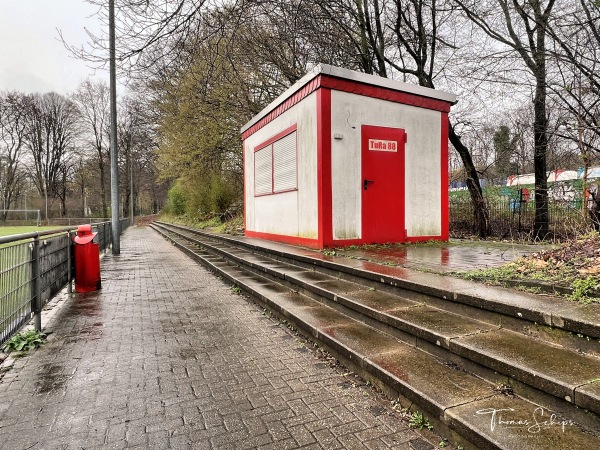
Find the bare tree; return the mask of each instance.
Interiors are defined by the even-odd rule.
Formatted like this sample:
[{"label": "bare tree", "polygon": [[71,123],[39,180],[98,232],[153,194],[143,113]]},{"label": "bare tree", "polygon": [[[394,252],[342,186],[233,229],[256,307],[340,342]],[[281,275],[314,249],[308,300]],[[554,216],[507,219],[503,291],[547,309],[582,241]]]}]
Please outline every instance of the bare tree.
[{"label": "bare tree", "polygon": [[107,187],[107,163],[110,155],[109,142],[109,125],[110,121],[109,106],[109,89],[105,82],[94,82],[86,79],[79,87],[72,96],[72,100],[76,103],[80,112],[84,133],[89,134],[88,142],[94,149],[99,176],[101,193],[100,193],[102,204],[102,217],[108,217]]},{"label": "bare tree", "polygon": [[551,53],[555,60],[556,81],[550,84],[549,88],[562,104],[565,110],[556,131],[557,135],[571,141],[577,146],[583,168],[582,175],[582,190],[585,196],[588,187],[587,176],[594,154],[599,155],[600,149],[600,3],[582,0],[560,5],[558,14],[553,17],[547,30],[553,45]]},{"label": "bare tree", "polygon": [[556,0],[528,0],[522,3],[515,0],[454,0],[471,20],[489,36],[514,53],[522,60],[534,79],[535,89],[533,98],[534,112],[534,134],[535,214],[533,234],[534,239],[545,239],[549,232],[547,169],[548,135],[548,121],[546,104],[547,98],[547,46],[546,41],[550,18]]},{"label": "bare tree", "polygon": [[552,41],[552,47],[549,51],[555,59],[557,76],[555,82],[550,84],[551,91],[560,98],[577,122],[579,128],[589,130],[600,137],[600,3],[587,0],[580,0],[561,4],[555,15],[551,17],[546,30]]},{"label": "bare tree", "polygon": [[[3,209],[10,209],[11,205],[14,201],[21,181],[23,172],[20,169],[21,161],[21,157],[26,129],[26,116],[30,109],[30,98],[22,94],[16,92],[0,93],[0,179],[2,202]],[[4,212],[4,219],[6,219],[6,212]]]},{"label": "bare tree", "polygon": [[95,171],[92,163],[94,162],[80,152],[76,152],[73,157],[72,172],[72,183],[80,198],[81,213],[81,217],[87,217],[89,209],[88,200],[87,196],[93,180]]},{"label": "bare tree", "polygon": [[[115,0],[115,34],[118,40],[116,47],[118,51],[116,57],[122,70],[131,75],[148,69],[159,55],[176,64],[181,60],[185,47],[184,43],[195,39],[198,34],[198,25],[204,12],[213,4],[220,3],[216,0],[156,0],[152,1],[126,0]],[[61,37],[64,45],[76,56],[103,68],[108,63],[108,31],[95,35],[88,32],[89,42],[81,47],[74,47]],[[108,30],[109,17],[106,0],[86,0],[91,4],[97,6],[99,19],[105,25],[104,29]]]},{"label": "bare tree", "polygon": [[138,137],[140,125],[142,118],[137,105],[131,98],[127,98],[121,105],[118,123],[118,140],[119,154],[123,160],[121,166],[122,173],[119,178],[125,186],[119,191],[124,192],[125,200],[123,203],[123,217],[129,216],[130,207],[134,201],[133,200],[134,153],[138,142]]},{"label": "bare tree", "polygon": [[71,148],[78,130],[79,113],[75,103],[56,93],[42,94],[35,94],[31,97],[32,103],[31,109],[27,116],[27,127],[24,140],[32,161],[30,175],[38,191],[45,199],[45,219],[48,220],[48,201],[59,197],[62,201],[62,214],[66,212],[64,206],[65,191],[63,186],[66,181],[68,166],[68,153]]}]

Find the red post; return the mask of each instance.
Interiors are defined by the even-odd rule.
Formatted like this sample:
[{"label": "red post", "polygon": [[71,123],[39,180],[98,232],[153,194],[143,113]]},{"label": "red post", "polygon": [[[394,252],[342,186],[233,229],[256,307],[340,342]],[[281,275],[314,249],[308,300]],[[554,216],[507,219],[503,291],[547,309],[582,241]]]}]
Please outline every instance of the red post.
[{"label": "red post", "polygon": [[77,235],[74,239],[75,247],[74,257],[75,261],[75,291],[79,293],[89,292],[97,290],[101,288],[99,249],[99,244],[93,241],[97,233],[93,232],[90,224],[78,226]]}]

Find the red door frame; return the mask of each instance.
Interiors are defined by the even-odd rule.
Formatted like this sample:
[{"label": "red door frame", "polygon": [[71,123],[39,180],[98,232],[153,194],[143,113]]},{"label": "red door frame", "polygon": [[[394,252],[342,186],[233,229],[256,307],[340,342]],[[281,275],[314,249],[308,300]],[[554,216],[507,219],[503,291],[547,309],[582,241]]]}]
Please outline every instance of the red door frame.
[{"label": "red door frame", "polygon": [[403,242],[406,238],[405,223],[405,152],[406,134],[404,129],[366,125],[361,126],[361,147],[362,177],[361,181],[362,199],[362,242],[367,243]]}]

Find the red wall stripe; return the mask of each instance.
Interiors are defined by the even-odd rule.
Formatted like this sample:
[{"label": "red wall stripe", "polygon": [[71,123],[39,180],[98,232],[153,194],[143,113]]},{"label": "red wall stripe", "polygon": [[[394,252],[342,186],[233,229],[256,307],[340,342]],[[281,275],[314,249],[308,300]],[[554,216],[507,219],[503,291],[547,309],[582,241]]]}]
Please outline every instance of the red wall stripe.
[{"label": "red wall stripe", "polygon": [[246,168],[245,161],[246,163],[245,148],[246,150],[245,142],[242,142],[242,156],[243,178],[243,193],[244,197],[243,208],[244,230],[248,229],[247,228],[246,222],[247,214],[247,196],[246,181],[247,183],[246,174]]},{"label": "red wall stripe", "polygon": [[441,117],[441,150],[440,155],[441,159],[440,163],[441,167],[441,194],[440,198],[441,204],[441,240],[449,240],[449,177],[448,170],[449,148],[449,124],[448,113],[442,112]]},{"label": "red wall stripe", "polygon": [[319,245],[323,248],[331,245],[333,240],[332,221],[332,201],[331,146],[331,90],[320,88],[317,92],[317,168],[318,190],[318,235]]},{"label": "red wall stripe", "polygon": [[294,245],[307,247],[309,248],[320,249],[319,242],[317,239],[314,239],[301,237],[260,232],[245,230],[245,237],[255,238],[274,241]]}]

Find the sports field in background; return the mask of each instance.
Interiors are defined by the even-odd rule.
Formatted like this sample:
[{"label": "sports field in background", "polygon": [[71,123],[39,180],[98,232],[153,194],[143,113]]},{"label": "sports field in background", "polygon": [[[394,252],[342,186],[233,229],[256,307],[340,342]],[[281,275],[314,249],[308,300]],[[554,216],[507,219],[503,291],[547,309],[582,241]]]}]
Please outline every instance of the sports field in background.
[{"label": "sports field in background", "polygon": [[11,235],[30,233],[35,232],[39,232],[56,229],[65,228],[58,226],[0,226],[0,237]]}]

